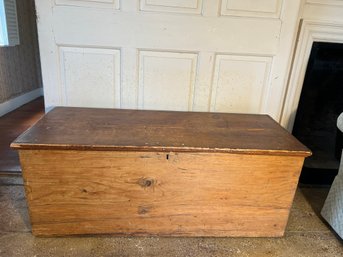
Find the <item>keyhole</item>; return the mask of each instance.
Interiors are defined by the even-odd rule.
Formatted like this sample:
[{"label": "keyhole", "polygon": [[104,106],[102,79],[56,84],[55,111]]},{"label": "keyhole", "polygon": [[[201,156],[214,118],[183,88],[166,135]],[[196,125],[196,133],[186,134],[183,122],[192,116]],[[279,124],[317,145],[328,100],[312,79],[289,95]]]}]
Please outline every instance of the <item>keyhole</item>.
[{"label": "keyhole", "polygon": [[169,160],[169,154],[166,154],[166,159]]}]

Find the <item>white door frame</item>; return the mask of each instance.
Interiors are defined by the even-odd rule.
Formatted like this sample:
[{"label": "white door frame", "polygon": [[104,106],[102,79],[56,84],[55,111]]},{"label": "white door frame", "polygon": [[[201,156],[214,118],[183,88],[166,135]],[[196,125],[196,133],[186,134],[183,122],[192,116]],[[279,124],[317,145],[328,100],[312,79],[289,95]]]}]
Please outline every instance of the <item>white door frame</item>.
[{"label": "white door frame", "polygon": [[284,106],[281,118],[281,125],[289,131],[292,131],[298,106],[306,71],[313,43],[314,42],[322,42],[343,43],[343,24],[334,24],[308,20],[302,22],[293,63],[289,79],[288,89],[285,98]]}]

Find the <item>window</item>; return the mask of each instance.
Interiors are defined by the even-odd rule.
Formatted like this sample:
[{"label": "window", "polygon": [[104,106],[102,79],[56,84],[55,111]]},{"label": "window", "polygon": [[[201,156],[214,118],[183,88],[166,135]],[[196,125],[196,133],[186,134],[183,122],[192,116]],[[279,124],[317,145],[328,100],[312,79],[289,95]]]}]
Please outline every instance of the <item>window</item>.
[{"label": "window", "polygon": [[19,45],[19,39],[18,22],[17,15],[16,0],[0,0],[0,46],[12,46]]}]

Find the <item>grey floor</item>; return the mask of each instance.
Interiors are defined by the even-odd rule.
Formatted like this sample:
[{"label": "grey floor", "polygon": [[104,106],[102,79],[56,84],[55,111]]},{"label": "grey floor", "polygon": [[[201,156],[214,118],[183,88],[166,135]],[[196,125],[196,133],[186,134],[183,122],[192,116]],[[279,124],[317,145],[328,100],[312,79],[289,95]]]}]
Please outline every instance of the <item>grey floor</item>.
[{"label": "grey floor", "polygon": [[122,237],[105,236],[54,238],[36,238],[31,235],[27,208],[21,179],[17,177],[8,177],[0,176],[0,256],[10,257],[15,256],[105,256],[159,256],[163,257],[174,256],[275,256],[295,257],[300,256],[315,256],[326,257],[343,256],[343,244],[320,218],[318,213],[328,192],[328,188],[299,188],[296,194],[285,236],[281,238],[194,238]]}]

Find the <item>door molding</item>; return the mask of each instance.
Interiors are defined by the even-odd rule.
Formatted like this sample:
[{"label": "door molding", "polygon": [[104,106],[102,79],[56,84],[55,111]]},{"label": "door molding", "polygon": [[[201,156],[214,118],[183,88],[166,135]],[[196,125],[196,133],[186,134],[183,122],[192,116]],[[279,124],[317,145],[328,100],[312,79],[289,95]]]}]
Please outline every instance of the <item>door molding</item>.
[{"label": "door molding", "polygon": [[338,24],[326,23],[315,21],[303,21],[301,27],[293,62],[290,75],[289,76],[289,81],[281,118],[281,125],[291,132],[292,131],[299,102],[307,67],[313,43],[316,42],[320,42],[343,43],[343,24]]}]

